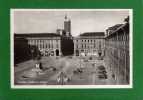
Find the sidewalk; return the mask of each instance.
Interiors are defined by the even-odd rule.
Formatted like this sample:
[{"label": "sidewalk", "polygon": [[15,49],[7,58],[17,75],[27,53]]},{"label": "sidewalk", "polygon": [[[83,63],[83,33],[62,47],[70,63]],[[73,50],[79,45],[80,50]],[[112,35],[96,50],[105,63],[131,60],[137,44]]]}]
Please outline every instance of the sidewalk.
[{"label": "sidewalk", "polygon": [[112,73],[109,68],[105,63],[104,61],[104,65],[106,69],[107,73],[106,85],[116,85],[116,80],[114,78],[113,80]]}]

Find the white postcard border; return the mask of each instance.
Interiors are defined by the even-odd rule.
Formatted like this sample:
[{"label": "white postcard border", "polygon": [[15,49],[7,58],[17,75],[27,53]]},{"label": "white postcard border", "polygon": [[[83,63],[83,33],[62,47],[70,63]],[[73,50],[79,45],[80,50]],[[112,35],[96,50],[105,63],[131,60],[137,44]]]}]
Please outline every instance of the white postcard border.
[{"label": "white postcard border", "polygon": [[[14,89],[97,89],[95,88],[100,89],[118,89],[133,88],[133,9],[16,9],[12,8],[11,10],[10,8],[10,80],[11,88]],[[130,33],[129,40],[130,60],[130,80],[129,85],[15,85],[14,82],[14,33],[13,35],[14,31],[14,12],[16,11],[129,11],[130,21],[129,19],[130,23]]]}]

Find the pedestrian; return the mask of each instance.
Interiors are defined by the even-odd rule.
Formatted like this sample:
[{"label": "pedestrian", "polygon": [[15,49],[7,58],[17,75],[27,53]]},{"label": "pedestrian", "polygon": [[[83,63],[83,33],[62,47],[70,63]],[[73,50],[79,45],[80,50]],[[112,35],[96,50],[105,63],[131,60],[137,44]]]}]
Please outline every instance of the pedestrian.
[{"label": "pedestrian", "polygon": [[115,81],[115,74],[112,73],[112,77]]},{"label": "pedestrian", "polygon": [[66,84],[68,80],[68,79],[67,75],[63,72],[61,72],[58,77],[57,80],[58,83],[62,85]]},{"label": "pedestrian", "polygon": [[39,59],[38,60],[38,56],[35,60],[35,67],[38,69],[40,69],[40,63],[41,63]]},{"label": "pedestrian", "polygon": [[35,66],[36,68],[38,73],[40,73],[43,69],[42,64],[40,60],[40,56],[37,56],[35,60]]}]

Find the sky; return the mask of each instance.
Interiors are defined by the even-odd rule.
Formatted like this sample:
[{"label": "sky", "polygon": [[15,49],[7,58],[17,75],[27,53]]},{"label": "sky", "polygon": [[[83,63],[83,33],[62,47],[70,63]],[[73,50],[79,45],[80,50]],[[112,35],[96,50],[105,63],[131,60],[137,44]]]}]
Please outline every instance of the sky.
[{"label": "sky", "polygon": [[13,20],[14,29],[14,33],[36,33],[55,33],[57,29],[63,29],[65,14],[71,21],[71,33],[73,36],[77,36],[81,33],[88,32],[105,32],[106,29],[114,25],[124,23],[124,19],[128,16],[129,16],[129,12],[128,10],[120,11],[78,11],[56,11],[57,10],[51,11],[35,11],[37,10],[31,11],[26,11],[22,10],[24,11],[14,11],[13,15],[14,21]]}]

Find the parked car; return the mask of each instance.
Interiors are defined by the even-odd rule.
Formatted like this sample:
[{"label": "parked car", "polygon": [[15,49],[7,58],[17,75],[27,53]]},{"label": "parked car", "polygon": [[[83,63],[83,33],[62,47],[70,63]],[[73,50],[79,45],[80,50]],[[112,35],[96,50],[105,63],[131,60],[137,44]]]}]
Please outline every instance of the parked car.
[{"label": "parked car", "polygon": [[99,68],[97,69],[101,70],[105,70],[105,67],[102,65],[97,67]]},{"label": "parked car", "polygon": [[105,70],[99,70],[98,73],[101,74],[99,73],[103,74],[106,74],[108,72]]},{"label": "parked car", "polygon": [[83,72],[83,68],[78,68],[73,71],[74,74],[78,74]]},{"label": "parked car", "polygon": [[84,59],[84,62],[88,62],[88,60],[86,59]]},{"label": "parked car", "polygon": [[100,79],[107,79],[107,75],[105,74],[99,74],[98,77]]}]

